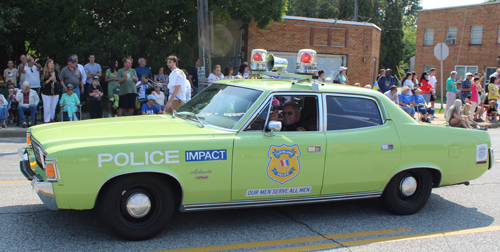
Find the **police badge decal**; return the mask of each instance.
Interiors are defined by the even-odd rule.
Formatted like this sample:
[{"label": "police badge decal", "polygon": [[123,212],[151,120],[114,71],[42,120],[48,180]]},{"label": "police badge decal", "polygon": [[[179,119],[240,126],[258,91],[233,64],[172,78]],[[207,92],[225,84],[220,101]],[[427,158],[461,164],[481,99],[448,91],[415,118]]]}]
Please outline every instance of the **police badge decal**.
[{"label": "police badge decal", "polygon": [[301,154],[298,145],[293,145],[289,146],[284,144],[280,146],[271,145],[268,152],[268,156],[270,159],[267,169],[267,174],[270,179],[279,183],[282,184],[295,178],[299,174],[300,170],[300,163],[299,158]]}]

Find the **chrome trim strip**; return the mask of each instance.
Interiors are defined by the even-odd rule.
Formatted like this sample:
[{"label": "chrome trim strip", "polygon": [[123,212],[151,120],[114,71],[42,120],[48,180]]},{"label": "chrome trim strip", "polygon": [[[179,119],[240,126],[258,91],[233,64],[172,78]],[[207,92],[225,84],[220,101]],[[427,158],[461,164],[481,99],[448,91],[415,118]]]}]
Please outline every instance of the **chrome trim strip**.
[{"label": "chrome trim strip", "polygon": [[51,210],[57,211],[58,209],[56,201],[53,190],[53,184],[50,182],[39,182],[38,178],[35,176],[33,180],[32,179],[31,184],[33,188],[46,207]]},{"label": "chrome trim strip", "polygon": [[492,168],[495,161],[494,158],[494,150],[491,146],[489,149],[489,161],[488,170],[490,170]]},{"label": "chrome trim strip", "polygon": [[[359,94],[355,95],[347,95],[335,93],[328,93],[326,92],[322,94],[323,96],[323,105],[325,109],[324,118],[324,124],[325,132],[335,132],[344,131],[355,130],[371,128],[384,126],[388,123],[386,122],[390,119],[385,118],[381,108],[380,105],[381,101],[380,101],[374,97],[370,96],[362,95]],[[327,96],[352,97],[371,100],[375,102],[376,103],[382,120],[383,120],[383,124],[374,126],[365,127],[349,129],[337,130],[328,130],[327,123],[327,100]],[[385,109],[384,107],[384,111],[385,113]]]},{"label": "chrome trim strip", "polygon": [[377,191],[372,192],[346,194],[303,197],[272,199],[255,200],[251,201],[250,200],[225,202],[211,203],[187,204],[181,205],[180,211],[184,212],[188,212],[206,210],[215,210],[237,208],[258,207],[275,206],[295,204],[315,203],[355,199],[362,199],[380,197],[383,192]]},{"label": "chrome trim strip", "polygon": [[124,175],[136,173],[159,173],[167,175],[175,179],[179,184],[181,188],[181,198],[180,202],[182,207],[183,197],[184,195],[183,188],[182,184],[179,179],[171,174],[168,173],[155,170],[141,170],[139,171],[133,171],[117,174],[105,180],[101,185],[97,193],[95,201],[94,206],[95,207],[97,199],[100,193],[103,186],[110,180],[119,176]]}]

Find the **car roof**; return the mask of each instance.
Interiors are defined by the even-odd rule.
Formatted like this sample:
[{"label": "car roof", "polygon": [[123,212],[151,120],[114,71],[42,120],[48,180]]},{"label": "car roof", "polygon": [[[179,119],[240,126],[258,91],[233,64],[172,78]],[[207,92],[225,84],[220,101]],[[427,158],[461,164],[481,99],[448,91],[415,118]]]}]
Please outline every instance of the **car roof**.
[{"label": "car roof", "polygon": [[[262,90],[267,92],[272,91],[312,91],[312,83],[308,82],[300,82],[296,80],[263,79],[233,79],[229,80],[221,80],[214,83],[226,84]],[[377,91],[371,89],[367,89],[362,87],[358,87],[347,85],[328,83],[323,83],[317,82],[319,85],[319,92],[329,92],[350,93],[370,95],[373,96],[373,95],[378,96],[383,94]]]}]

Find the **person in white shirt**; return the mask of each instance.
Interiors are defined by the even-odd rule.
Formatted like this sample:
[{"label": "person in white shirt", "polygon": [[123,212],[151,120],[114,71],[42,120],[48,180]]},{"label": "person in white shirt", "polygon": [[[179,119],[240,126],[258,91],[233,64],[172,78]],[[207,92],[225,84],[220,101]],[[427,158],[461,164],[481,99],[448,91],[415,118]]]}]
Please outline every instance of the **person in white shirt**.
[{"label": "person in white shirt", "polygon": [[136,87],[138,90],[138,95],[137,100],[142,100],[146,101],[146,89],[151,88],[153,88],[153,85],[148,82],[148,76],[145,74],[142,75],[141,80],[136,83]]},{"label": "person in white shirt", "polygon": [[[436,72],[437,72],[435,68],[431,68],[430,70],[430,74],[429,79],[430,84],[434,90],[431,94],[430,101],[431,108],[435,108],[434,107],[436,96],[436,91],[435,93],[436,88],[436,84],[437,80],[435,74],[436,76]],[[439,118],[435,115],[433,115],[434,118]]]},{"label": "person in white shirt", "polygon": [[224,75],[224,79],[234,79],[233,72],[234,71],[233,68],[234,67],[228,66],[225,68]]},{"label": "person in white shirt", "polygon": [[404,87],[406,86],[410,88],[410,90],[414,90],[414,87],[415,85],[413,81],[413,76],[411,72],[408,72],[404,78],[403,78],[401,82],[402,82],[402,87]]},{"label": "person in white shirt", "polygon": [[20,69],[21,73],[25,74],[25,81],[26,81],[30,84],[31,88],[31,89],[35,90],[38,95],[40,92],[41,85],[40,84],[40,72],[42,68],[40,64],[36,63],[32,57],[30,56],[31,57],[27,57],[27,64],[25,65],[23,64]]},{"label": "person in white shirt", "polygon": [[176,56],[172,55],[167,58],[167,65],[171,71],[169,78],[169,82],[167,87],[169,94],[168,102],[166,104],[165,109],[166,113],[172,114],[174,110],[176,110],[185,103],[186,91],[186,76],[182,70],[177,67],[178,60]]},{"label": "person in white shirt", "polygon": [[224,76],[221,72],[221,67],[220,65],[216,65],[214,68],[214,72],[209,75],[208,80],[209,84],[211,84],[216,81],[225,79],[224,78]]},{"label": "person in white shirt", "polygon": [[30,83],[27,81],[25,81],[22,86],[22,90],[19,90],[16,95],[16,100],[19,104],[18,110],[20,122],[25,129],[26,127],[26,123],[24,115],[25,110],[31,112],[29,119],[29,126],[33,125],[35,121],[37,109],[37,106],[39,102],[39,97],[35,90],[30,89]]},{"label": "person in white shirt", "polygon": [[151,96],[152,95],[156,97],[155,104],[157,104],[159,107],[160,105],[161,110],[164,110],[165,106],[165,96],[164,92],[161,91],[162,84],[161,83],[157,83],[154,88],[154,91],[151,92]]},{"label": "person in white shirt", "polygon": [[189,78],[188,75],[189,76],[188,72],[184,69],[182,69],[182,70],[186,76],[187,77],[188,77],[186,80],[187,81],[185,86],[186,86],[185,98],[185,102],[189,101],[191,98],[192,90],[191,86],[191,82],[190,82],[188,78]]}]

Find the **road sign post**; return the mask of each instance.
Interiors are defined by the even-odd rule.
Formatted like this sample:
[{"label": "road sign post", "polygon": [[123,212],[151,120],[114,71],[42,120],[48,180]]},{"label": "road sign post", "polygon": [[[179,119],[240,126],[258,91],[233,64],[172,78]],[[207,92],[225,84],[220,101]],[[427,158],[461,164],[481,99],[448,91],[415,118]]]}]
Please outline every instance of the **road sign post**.
[{"label": "road sign post", "polygon": [[449,49],[447,45],[444,43],[438,43],[434,48],[434,55],[439,61],[440,59],[440,70],[441,94],[441,109],[443,109],[443,100],[444,102],[443,95],[443,60],[444,60],[448,57],[449,53]]}]

